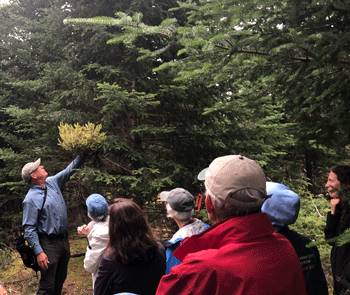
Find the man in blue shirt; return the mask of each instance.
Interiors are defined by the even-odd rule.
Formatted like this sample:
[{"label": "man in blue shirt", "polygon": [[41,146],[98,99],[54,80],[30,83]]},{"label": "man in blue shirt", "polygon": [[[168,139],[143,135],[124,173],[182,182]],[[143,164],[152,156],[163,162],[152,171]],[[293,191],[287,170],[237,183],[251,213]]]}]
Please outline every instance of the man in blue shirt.
[{"label": "man in blue shirt", "polygon": [[[40,159],[34,162],[27,163],[22,169],[22,179],[31,186],[23,202],[23,217],[22,224],[24,228],[24,237],[37,256],[37,261],[41,269],[41,276],[37,295],[49,294],[52,295],[60,295],[67,275],[67,269],[70,256],[70,251],[67,233],[67,214],[66,205],[61,190],[74,172],[78,168],[83,164],[86,156],[78,156],[63,170],[50,178],[42,165],[40,165]],[[44,204],[45,193],[46,199]]]}]

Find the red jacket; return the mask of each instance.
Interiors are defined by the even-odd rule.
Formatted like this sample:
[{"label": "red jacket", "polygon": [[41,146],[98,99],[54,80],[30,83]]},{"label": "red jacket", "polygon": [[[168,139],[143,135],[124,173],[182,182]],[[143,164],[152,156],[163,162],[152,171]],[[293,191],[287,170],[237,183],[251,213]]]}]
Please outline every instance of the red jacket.
[{"label": "red jacket", "polygon": [[223,221],[211,227],[199,234],[184,240],[180,247],[173,254],[183,263],[172,268],[170,274],[163,276],[157,290],[157,295],[165,294],[170,295],[190,294],[203,295],[228,295],[232,294],[253,295],[306,295],[305,283],[302,269],[295,251],[289,241],[279,234],[274,233],[274,229],[266,214],[262,213],[258,213],[240,217],[234,217]]}]

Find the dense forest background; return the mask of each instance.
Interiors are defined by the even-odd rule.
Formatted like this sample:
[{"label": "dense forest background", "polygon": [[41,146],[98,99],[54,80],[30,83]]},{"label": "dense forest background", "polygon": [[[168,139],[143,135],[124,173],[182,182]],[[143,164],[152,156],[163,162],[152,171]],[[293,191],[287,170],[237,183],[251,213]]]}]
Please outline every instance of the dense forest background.
[{"label": "dense forest background", "polygon": [[132,198],[143,207],[156,201],[160,191],[181,186],[198,195],[200,186],[195,176],[216,157],[228,154],[242,154],[257,161],[264,169],[268,179],[286,184],[304,198],[325,193],[324,184],[330,168],[336,163],[350,163],[350,2],[338,0],[313,1],[309,0],[245,0],[180,1],[166,0],[99,0],[14,0],[0,7],[0,114],[2,127],[0,133],[0,244],[6,244],[7,240],[21,225],[23,199],[28,189],[21,179],[21,169],[25,163],[40,159],[51,176],[63,168],[76,156],[58,145],[60,123],[100,124],[107,137],[98,152],[90,154],[84,166],[67,185],[64,192],[73,227],[85,218],[85,198],[97,191],[112,201],[116,197]]}]

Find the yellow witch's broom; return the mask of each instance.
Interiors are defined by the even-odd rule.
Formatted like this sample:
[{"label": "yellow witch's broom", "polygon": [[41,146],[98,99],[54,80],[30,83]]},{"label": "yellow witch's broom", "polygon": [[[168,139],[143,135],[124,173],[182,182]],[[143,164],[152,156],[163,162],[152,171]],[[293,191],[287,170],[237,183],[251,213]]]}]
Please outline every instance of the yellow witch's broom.
[{"label": "yellow witch's broom", "polygon": [[73,124],[75,125],[61,123],[59,127],[58,126],[59,131],[60,139],[58,139],[59,143],[58,144],[64,149],[73,153],[79,154],[93,152],[97,151],[100,147],[102,142],[107,138],[104,132],[100,132],[102,124],[96,125],[90,122],[82,126],[77,123]]}]

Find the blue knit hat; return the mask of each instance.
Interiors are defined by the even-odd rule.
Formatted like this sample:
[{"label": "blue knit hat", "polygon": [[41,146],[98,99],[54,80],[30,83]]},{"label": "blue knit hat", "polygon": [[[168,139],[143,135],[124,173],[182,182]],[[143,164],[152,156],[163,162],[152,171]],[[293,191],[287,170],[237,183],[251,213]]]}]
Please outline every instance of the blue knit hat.
[{"label": "blue knit hat", "polygon": [[98,194],[92,194],[87,198],[86,203],[89,215],[94,219],[98,219],[98,218],[103,216],[108,215],[108,204],[106,200],[102,195]]},{"label": "blue knit hat", "polygon": [[287,187],[285,185],[273,182],[266,182],[267,195],[273,195],[266,200],[262,206],[261,211],[267,214],[273,225],[276,231],[283,227],[294,223],[297,219],[299,213],[300,205],[300,200],[298,195]]}]

